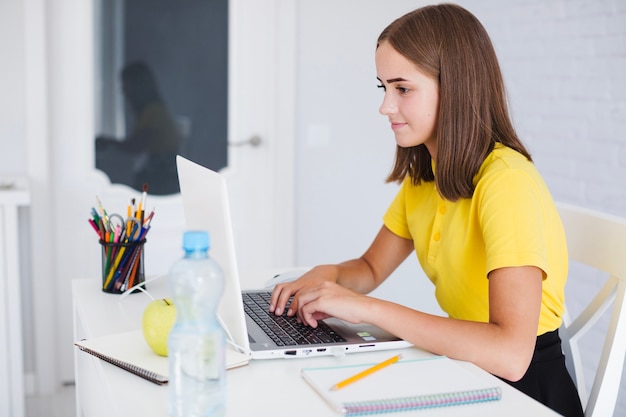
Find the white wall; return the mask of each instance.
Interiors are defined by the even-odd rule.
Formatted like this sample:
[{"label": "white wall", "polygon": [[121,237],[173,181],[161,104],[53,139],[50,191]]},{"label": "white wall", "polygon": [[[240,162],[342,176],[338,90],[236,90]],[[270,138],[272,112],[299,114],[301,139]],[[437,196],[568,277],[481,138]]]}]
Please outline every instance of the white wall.
[{"label": "white wall", "polygon": [[0,0],[0,53],[3,58],[0,73],[0,126],[0,178],[13,174],[26,174],[25,106],[24,61],[24,46],[23,7],[20,1]]},{"label": "white wall", "polygon": [[[626,217],[626,58],[626,2],[605,0],[592,1],[488,0],[459,0],[458,3],[472,11],[485,25],[497,50],[508,89],[512,112],[518,133],[527,144],[556,199],[602,210]],[[345,1],[299,1],[299,20],[297,98],[297,262],[306,265],[338,261],[361,255],[381,225],[381,218],[396,189],[396,185],[384,185],[383,181],[392,164],[394,141],[385,118],[377,113],[382,95],[376,88],[374,57],[375,41],[381,30],[396,17],[427,2],[411,0]],[[419,270],[414,259],[410,258],[378,294],[429,311],[437,311],[430,284]],[[587,276],[573,264],[567,291],[569,308],[575,313],[596,287],[594,274]],[[592,333],[585,338],[584,355],[598,355],[601,338]],[[618,408],[614,415],[626,415],[626,381],[624,377]]]},{"label": "white wall", "polygon": [[[537,0],[459,0],[482,20],[496,45],[511,97],[512,108],[519,133],[527,143],[556,198],[603,210],[626,217],[626,79],[626,2],[617,0],[556,0],[549,2]],[[377,115],[380,95],[376,88],[373,54],[375,39],[384,26],[402,13],[420,5],[419,1],[300,0],[299,28],[297,146],[298,264],[311,264],[341,260],[361,253],[377,231],[382,214],[394,192],[394,186],[382,184],[393,157],[393,139],[382,116]],[[27,174],[27,163],[33,159],[26,147],[24,64],[23,50],[25,21],[21,1],[0,0],[0,53],[4,58],[0,76],[0,176]],[[427,300],[433,291],[424,285],[414,264],[405,267],[397,279],[415,287],[415,295],[409,292],[400,294],[384,287],[384,294],[435,309],[435,305]],[[570,301],[579,302],[593,283],[585,282],[567,290]],[[620,406],[615,415],[626,415],[626,395],[622,395]]]},{"label": "white wall", "polygon": [[[15,183],[15,177],[27,176],[26,106],[24,63],[25,59],[24,48],[25,41],[24,26],[24,9],[21,3],[14,1],[0,0],[0,53],[3,57],[0,75],[0,183]],[[33,326],[27,326],[22,329],[24,342],[23,347],[24,367],[27,375],[32,375],[35,368],[33,341]],[[21,301],[23,316],[29,324],[33,322],[33,311],[29,308],[30,302],[29,292],[32,288],[32,282],[29,280],[22,283],[24,290]],[[20,232],[29,231],[29,209],[23,209],[20,214]],[[20,236],[19,248],[20,254],[29,249],[30,244],[29,233]],[[27,276],[30,272],[28,260],[22,256],[20,260],[20,269]],[[27,383],[32,380],[27,377]],[[0,306],[3,310],[6,306]],[[0,269],[5,267],[1,264]]]},{"label": "white wall", "polygon": [[[384,182],[393,161],[395,142],[386,119],[377,113],[382,96],[377,84],[374,62],[375,43],[379,33],[390,21],[416,6],[416,1],[378,1],[360,2],[324,0],[315,2],[299,1],[298,44],[296,146],[297,265],[310,265],[341,261],[360,255],[369,245],[382,224],[382,216],[398,187]],[[432,287],[421,272],[413,256],[392,278],[376,291],[379,296],[435,313],[441,312],[434,299]]]}]

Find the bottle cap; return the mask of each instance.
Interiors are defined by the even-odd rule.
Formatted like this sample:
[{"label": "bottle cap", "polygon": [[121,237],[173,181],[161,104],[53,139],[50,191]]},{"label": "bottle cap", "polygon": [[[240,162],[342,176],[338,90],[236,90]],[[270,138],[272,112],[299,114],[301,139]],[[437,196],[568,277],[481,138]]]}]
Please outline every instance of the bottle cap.
[{"label": "bottle cap", "polygon": [[185,251],[204,251],[208,250],[210,246],[210,242],[209,233],[206,231],[186,231],[183,236],[183,247]]}]

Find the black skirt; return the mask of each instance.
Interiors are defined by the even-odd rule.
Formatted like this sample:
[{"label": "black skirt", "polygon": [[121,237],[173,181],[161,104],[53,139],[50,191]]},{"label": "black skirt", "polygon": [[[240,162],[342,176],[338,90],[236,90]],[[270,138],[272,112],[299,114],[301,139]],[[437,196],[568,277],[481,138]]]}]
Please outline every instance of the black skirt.
[{"label": "black skirt", "polygon": [[537,337],[536,347],[530,366],[522,379],[516,382],[503,380],[512,386],[564,416],[569,417],[583,417],[584,415],[576,387],[565,365],[565,358],[562,352],[561,341],[557,329]]}]

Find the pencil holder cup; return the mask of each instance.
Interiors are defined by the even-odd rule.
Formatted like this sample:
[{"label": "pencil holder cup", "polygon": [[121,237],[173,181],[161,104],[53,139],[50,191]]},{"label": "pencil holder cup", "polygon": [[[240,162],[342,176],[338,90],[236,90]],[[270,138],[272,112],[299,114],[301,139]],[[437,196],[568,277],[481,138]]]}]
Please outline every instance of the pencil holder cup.
[{"label": "pencil holder cup", "polygon": [[[145,281],[144,268],[144,255],[143,251],[146,240],[130,242],[107,242],[100,240],[102,251],[102,291],[115,294],[120,294],[136,285],[143,283]],[[136,290],[132,292],[137,292],[140,290]]]}]

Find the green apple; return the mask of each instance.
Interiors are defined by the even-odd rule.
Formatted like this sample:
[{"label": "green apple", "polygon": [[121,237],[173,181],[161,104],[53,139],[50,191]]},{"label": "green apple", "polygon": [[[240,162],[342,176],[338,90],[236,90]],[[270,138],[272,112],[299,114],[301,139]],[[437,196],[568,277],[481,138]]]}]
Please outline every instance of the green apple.
[{"label": "green apple", "polygon": [[144,338],[151,349],[157,354],[161,356],[168,356],[167,342],[170,331],[174,324],[176,317],[176,309],[171,299],[158,299],[149,303],[144,310],[142,318],[142,328]]}]

